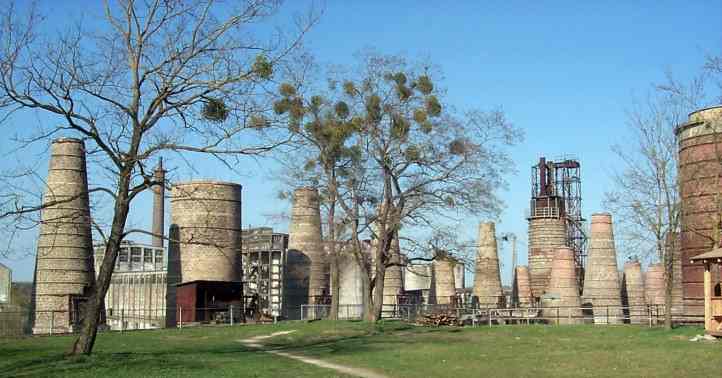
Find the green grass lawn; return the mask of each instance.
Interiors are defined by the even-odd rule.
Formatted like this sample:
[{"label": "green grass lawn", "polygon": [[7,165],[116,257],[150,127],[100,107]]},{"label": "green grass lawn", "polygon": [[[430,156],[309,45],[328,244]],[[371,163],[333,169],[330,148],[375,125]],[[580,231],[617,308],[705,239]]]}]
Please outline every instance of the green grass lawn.
[{"label": "green grass lawn", "polygon": [[265,353],[244,346],[238,340],[285,330],[297,330],[290,334],[266,340],[268,346],[351,366],[366,368],[394,377],[533,377],[627,376],[646,377],[722,376],[722,343],[688,342],[690,337],[703,332],[698,328],[681,328],[670,331],[631,326],[503,326],[468,328],[423,328],[396,322],[387,322],[374,326],[359,322],[288,322],[277,325],[192,328],[100,334],[92,357],[67,359],[62,356],[73,338],[67,337],[40,337],[0,340],[0,376],[71,376],[75,377],[180,376],[289,377],[335,377],[337,373],[286,358]]}]

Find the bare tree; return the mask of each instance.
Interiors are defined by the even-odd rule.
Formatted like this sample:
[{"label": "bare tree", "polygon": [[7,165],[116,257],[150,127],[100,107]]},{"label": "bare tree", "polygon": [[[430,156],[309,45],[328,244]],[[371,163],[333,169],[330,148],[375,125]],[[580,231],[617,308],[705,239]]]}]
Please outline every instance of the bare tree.
[{"label": "bare tree", "polygon": [[[101,191],[112,199],[112,218],[106,237],[104,258],[96,280],[90,288],[79,335],[72,347],[71,354],[90,354],[94,344],[100,312],[122,240],[127,236],[126,223],[131,204],[140,193],[157,184],[150,169],[150,160],[162,154],[202,153],[211,155],[232,168],[242,156],[262,154],[287,141],[286,125],[278,123],[272,112],[273,72],[289,54],[299,48],[300,39],[315,20],[314,14],[299,20],[290,39],[279,32],[265,40],[258,39],[258,24],[272,16],[280,6],[278,1],[252,0],[229,4],[212,1],[136,1],[105,2],[103,27],[88,30],[79,24],[58,35],[40,35],[42,18],[34,7],[21,15],[14,6],[6,7],[0,21],[0,119],[6,128],[17,114],[32,112],[42,113],[54,120],[53,124],[29,130],[19,142],[21,148],[59,136],[74,135],[85,139],[91,156],[98,172],[104,172],[110,184]],[[7,215],[35,211],[41,206],[17,202],[17,198],[5,202]]]},{"label": "bare tree", "polygon": [[[299,126],[324,138],[339,138],[350,157],[334,179],[334,195],[341,209],[349,240],[357,252],[365,251],[364,238],[372,239],[371,257],[358,256],[357,260],[365,271],[366,307],[365,318],[370,321],[378,320],[382,312],[384,279],[387,267],[401,264],[394,259],[394,247],[402,229],[411,230],[432,229],[441,225],[440,219],[451,219],[458,214],[493,215],[499,212],[500,202],[495,193],[504,181],[502,176],[512,165],[504,149],[520,140],[522,134],[509,124],[501,110],[457,112],[452,106],[441,103],[445,92],[434,85],[435,70],[429,65],[408,63],[403,57],[382,55],[370,52],[360,54],[358,68],[338,75],[329,75],[329,94],[318,98],[318,102],[330,105],[321,118],[328,122],[329,127],[320,127],[314,111],[302,106],[292,106],[305,103],[292,95],[287,98],[282,113],[289,113],[300,120]],[[323,172],[327,181],[330,172]]]},{"label": "bare tree", "polygon": [[675,276],[682,273],[675,271],[675,261],[680,259],[679,238],[681,223],[681,211],[678,182],[678,151],[675,128],[686,121],[688,113],[700,107],[703,96],[703,80],[695,79],[688,85],[682,85],[670,77],[666,84],[658,87],[643,101],[627,114],[627,125],[632,137],[629,145],[616,145],[611,148],[622,162],[622,169],[613,173],[613,189],[605,193],[604,205],[616,216],[617,229],[629,255],[648,256],[663,263],[665,274],[665,327],[672,328],[672,298]]}]

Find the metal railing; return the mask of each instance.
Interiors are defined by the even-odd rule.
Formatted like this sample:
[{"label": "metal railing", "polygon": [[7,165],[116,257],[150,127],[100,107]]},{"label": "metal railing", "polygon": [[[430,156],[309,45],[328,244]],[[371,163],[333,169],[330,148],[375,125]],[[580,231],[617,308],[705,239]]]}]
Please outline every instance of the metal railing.
[{"label": "metal railing", "polygon": [[[519,324],[550,324],[554,325],[575,324],[630,324],[656,326],[664,323],[664,305],[633,306],[561,307],[482,307],[460,306],[453,304],[397,304],[382,306],[382,317],[414,322],[427,315],[441,313],[454,315],[459,323],[470,325]],[[185,308],[181,306],[173,308],[141,309],[107,309],[101,316],[101,331],[126,331],[165,328],[180,328],[198,326],[233,325],[244,323],[274,323],[280,319],[246,311],[239,305],[231,305],[226,307],[200,308]],[[0,337],[18,337],[36,334],[51,335],[72,333],[76,331],[81,319],[80,314],[63,311],[39,311],[32,313],[26,310],[1,310],[0,315]],[[327,319],[329,314],[330,304],[300,305],[301,320]],[[357,320],[363,318],[364,307],[360,304],[339,304],[338,320]],[[676,323],[701,323],[705,318],[701,315],[673,313],[672,320]]]}]

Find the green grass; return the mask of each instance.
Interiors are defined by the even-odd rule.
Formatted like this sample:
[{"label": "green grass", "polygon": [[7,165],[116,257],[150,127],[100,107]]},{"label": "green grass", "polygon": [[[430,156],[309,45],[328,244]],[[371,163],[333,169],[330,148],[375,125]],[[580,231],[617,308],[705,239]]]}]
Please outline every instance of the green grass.
[{"label": "green grass", "polygon": [[423,328],[396,322],[381,323],[375,326],[359,322],[290,322],[271,326],[210,327],[100,334],[94,354],[90,357],[67,359],[62,356],[72,339],[68,337],[41,337],[0,340],[0,376],[71,376],[78,377],[175,376],[322,377],[340,376],[334,372],[244,347],[238,340],[293,328],[297,332],[264,341],[267,345],[355,367],[367,368],[395,377],[513,377],[648,376],[663,377],[702,376],[719,377],[722,370],[722,343],[688,342],[690,337],[703,332],[698,328],[681,328],[670,331],[630,326],[504,326],[469,328]]}]

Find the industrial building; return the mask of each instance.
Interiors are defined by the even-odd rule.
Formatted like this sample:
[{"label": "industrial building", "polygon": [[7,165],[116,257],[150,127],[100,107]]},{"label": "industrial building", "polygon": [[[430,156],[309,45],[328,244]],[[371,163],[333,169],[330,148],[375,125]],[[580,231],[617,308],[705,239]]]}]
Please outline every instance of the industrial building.
[{"label": "industrial building", "polygon": [[[121,245],[105,300],[106,318],[106,325],[112,329],[148,329],[165,327],[167,279],[167,253],[165,248],[128,241],[124,241]],[[105,245],[95,246],[95,260],[96,272],[99,271],[105,249]]]},{"label": "industrial building", "polygon": [[12,271],[6,266],[0,263],[0,305],[8,304],[11,302],[12,282]]},{"label": "industrial building", "polygon": [[283,316],[284,274],[284,268],[286,264],[286,253],[288,246],[288,235],[274,232],[271,227],[248,228],[242,231],[242,255],[245,308],[252,308],[260,314],[269,317],[276,317]]}]

